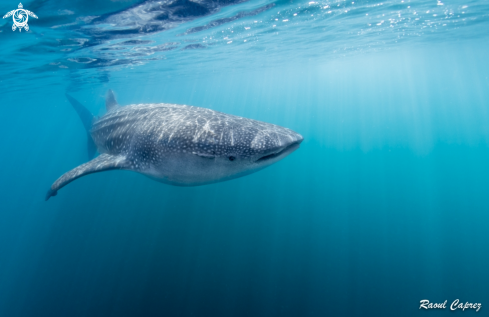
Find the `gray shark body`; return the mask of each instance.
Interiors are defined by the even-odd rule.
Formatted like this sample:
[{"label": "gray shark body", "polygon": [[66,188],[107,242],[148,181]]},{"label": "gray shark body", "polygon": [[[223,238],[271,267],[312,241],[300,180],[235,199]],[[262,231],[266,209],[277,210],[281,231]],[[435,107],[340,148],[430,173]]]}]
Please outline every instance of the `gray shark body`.
[{"label": "gray shark body", "polygon": [[110,90],[106,102],[108,113],[98,119],[94,119],[84,107],[71,97],[68,98],[80,116],[89,134],[89,145],[92,140],[100,155],[94,159],[62,175],[51,187],[46,196],[46,200],[55,195],[59,189],[77,178],[92,173],[116,169],[132,170],[164,183],[180,186],[196,186],[228,180],[249,174],[271,165],[297,149],[303,140],[302,136],[289,129],[271,124],[197,107],[172,104],[136,104],[123,107],[118,106]]}]

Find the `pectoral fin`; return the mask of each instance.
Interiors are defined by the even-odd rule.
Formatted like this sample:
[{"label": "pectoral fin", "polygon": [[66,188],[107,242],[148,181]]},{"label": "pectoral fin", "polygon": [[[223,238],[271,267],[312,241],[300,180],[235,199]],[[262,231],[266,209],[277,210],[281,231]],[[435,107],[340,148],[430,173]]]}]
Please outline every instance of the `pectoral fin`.
[{"label": "pectoral fin", "polygon": [[128,169],[129,167],[126,160],[124,156],[115,156],[107,154],[101,154],[101,155],[90,161],[75,168],[68,172],[64,174],[58,179],[53,183],[46,196],[46,201],[52,196],[57,195],[57,191],[63,187],[76,179],[88,174],[110,170],[119,169]]}]

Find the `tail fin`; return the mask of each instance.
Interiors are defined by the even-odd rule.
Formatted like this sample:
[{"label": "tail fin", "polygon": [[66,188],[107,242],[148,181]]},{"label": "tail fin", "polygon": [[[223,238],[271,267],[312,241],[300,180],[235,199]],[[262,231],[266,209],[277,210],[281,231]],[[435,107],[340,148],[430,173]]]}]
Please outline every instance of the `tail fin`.
[{"label": "tail fin", "polygon": [[80,103],[72,97],[67,94],[65,95],[79,116],[84,126],[87,133],[87,147],[88,157],[90,161],[95,154],[96,150],[96,146],[90,134],[90,132],[93,123],[94,117],[88,109],[87,109]]}]

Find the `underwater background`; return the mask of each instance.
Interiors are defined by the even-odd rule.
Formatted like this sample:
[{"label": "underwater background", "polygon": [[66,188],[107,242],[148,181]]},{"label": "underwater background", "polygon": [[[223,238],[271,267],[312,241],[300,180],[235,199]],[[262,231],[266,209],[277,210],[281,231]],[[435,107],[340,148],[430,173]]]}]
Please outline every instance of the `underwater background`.
[{"label": "underwater background", "polygon": [[[29,18],[29,32],[12,31],[12,18],[0,19],[0,104],[1,108],[0,205],[0,316],[404,316],[485,315],[489,301],[489,61],[489,2],[480,0],[428,1],[284,1],[280,0],[70,1],[38,0],[22,3],[39,18]],[[167,186],[130,171],[114,171],[86,176],[64,188],[48,202],[43,200],[49,187],[61,174],[87,161],[86,132],[64,95],[70,93],[96,115],[104,115],[106,90],[113,89],[120,104],[163,102],[198,106],[285,126],[305,136],[300,148],[285,159],[260,172],[231,181],[191,188]],[[448,307],[453,300],[482,304],[482,309],[451,312]],[[419,310],[422,299],[449,303],[445,310]],[[1,0],[1,15],[17,8],[18,2]]]}]

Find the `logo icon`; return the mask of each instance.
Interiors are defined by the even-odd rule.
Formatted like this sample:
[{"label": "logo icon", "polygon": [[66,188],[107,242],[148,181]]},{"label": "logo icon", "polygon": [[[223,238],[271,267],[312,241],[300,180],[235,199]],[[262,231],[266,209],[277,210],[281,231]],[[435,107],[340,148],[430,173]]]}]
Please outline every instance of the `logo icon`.
[{"label": "logo icon", "polygon": [[12,27],[13,32],[14,31],[18,28],[20,33],[23,27],[27,32],[29,29],[29,27],[27,23],[28,21],[28,16],[34,17],[34,18],[38,19],[38,18],[33,12],[23,9],[23,5],[19,2],[18,9],[10,11],[5,16],[4,14],[3,19],[13,16],[13,20],[14,24]]}]

